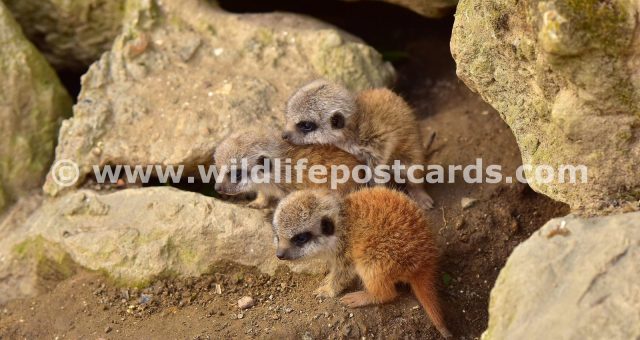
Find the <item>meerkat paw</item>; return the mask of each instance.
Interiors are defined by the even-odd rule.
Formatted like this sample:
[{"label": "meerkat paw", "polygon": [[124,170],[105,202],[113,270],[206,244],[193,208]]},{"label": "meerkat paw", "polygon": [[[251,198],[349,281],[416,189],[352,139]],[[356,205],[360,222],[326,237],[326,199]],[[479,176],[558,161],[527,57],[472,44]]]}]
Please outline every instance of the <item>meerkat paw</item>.
[{"label": "meerkat paw", "polygon": [[266,200],[257,200],[257,199],[247,204],[247,207],[255,209],[263,209],[268,208],[269,204],[270,203]]},{"label": "meerkat paw", "polygon": [[331,285],[327,284],[321,286],[314,291],[314,295],[317,297],[322,298],[331,298],[336,297],[338,293]]},{"label": "meerkat paw", "polygon": [[374,297],[369,293],[365,291],[358,291],[351,293],[345,294],[339,301],[348,307],[353,308],[362,307],[376,303]]},{"label": "meerkat paw", "polygon": [[420,207],[426,210],[429,210],[434,208],[434,201],[432,197],[425,192],[422,193],[424,193],[424,197],[420,197],[417,201]]},{"label": "meerkat paw", "polygon": [[426,192],[420,188],[409,188],[408,191],[409,196],[423,209],[428,210],[434,208],[434,201],[432,197]]}]

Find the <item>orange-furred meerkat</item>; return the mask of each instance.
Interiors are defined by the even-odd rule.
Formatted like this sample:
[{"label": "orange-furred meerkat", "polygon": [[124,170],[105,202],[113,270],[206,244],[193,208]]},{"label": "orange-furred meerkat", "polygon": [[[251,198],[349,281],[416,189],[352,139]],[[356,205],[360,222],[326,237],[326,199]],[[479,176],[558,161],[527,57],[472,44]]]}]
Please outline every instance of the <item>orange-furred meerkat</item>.
[{"label": "orange-furred meerkat", "polygon": [[[279,199],[296,190],[312,188],[330,188],[331,184],[329,178],[332,165],[345,165],[351,172],[354,167],[361,164],[354,156],[334,146],[312,145],[295,145],[282,140],[276,129],[245,129],[229,136],[218,145],[214,154],[214,162],[218,172],[224,168],[226,172],[222,180],[215,184],[215,190],[220,193],[228,195],[235,195],[252,192],[257,192],[256,199],[248,205],[253,208],[266,208],[271,198]],[[310,168],[315,165],[324,166],[327,170],[326,183],[314,183],[309,177]],[[251,169],[255,166],[266,165],[266,161],[270,161],[270,172],[265,173],[264,169],[255,174],[270,177],[269,183],[261,183],[253,181],[251,177]],[[338,192],[345,193],[352,191],[361,186],[354,181],[351,175],[343,181],[337,181],[335,185]],[[297,182],[297,172],[294,167],[299,160],[306,160],[305,168],[301,170],[301,181]],[[287,181],[284,167],[287,159],[291,159],[290,181]],[[281,181],[276,181],[275,159],[279,159],[281,166],[279,177]],[[244,177],[242,175],[242,158],[247,160]],[[313,175],[317,178],[322,178],[322,176]]]},{"label": "orange-furred meerkat", "polygon": [[395,282],[405,282],[409,284],[435,326],[442,335],[447,337],[451,335],[447,329],[439,306],[436,287],[438,250],[428,226],[423,210],[412,200],[401,192],[379,186],[355,191],[343,197],[325,190],[306,190],[294,192],[281,200],[276,209],[273,222],[274,241],[277,245],[276,256],[283,260],[294,260],[304,258],[319,257],[327,260],[330,270],[323,284],[315,293],[321,296],[334,297],[347,287],[357,275],[366,289],[344,295],[339,301],[350,307],[357,307],[388,302],[397,296]]},{"label": "orange-furred meerkat", "polygon": [[[296,144],[331,144],[353,154],[372,168],[378,165],[392,165],[396,159],[406,166],[424,164],[423,145],[418,122],[409,105],[399,96],[387,88],[365,90],[355,95],[343,86],[320,79],[303,86],[293,94],[287,102],[285,115],[286,125],[282,138]],[[421,183],[406,182],[407,193],[424,209],[433,208],[433,200],[426,192]],[[425,176],[422,172],[417,171],[415,177]],[[402,176],[406,180],[407,174],[403,171]]]}]

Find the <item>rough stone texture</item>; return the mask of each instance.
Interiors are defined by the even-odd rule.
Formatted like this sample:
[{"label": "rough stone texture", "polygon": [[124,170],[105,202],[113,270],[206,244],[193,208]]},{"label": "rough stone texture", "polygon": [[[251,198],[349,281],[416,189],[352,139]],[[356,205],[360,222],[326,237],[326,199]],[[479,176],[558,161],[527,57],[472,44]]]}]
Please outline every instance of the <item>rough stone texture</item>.
[{"label": "rough stone texture", "polygon": [[71,114],[71,100],[55,74],[46,61],[23,35],[18,25],[13,19],[4,5],[0,2],[0,67],[0,213],[6,205],[29,190],[40,186],[51,161],[57,130],[62,117]]},{"label": "rough stone texture", "polygon": [[407,8],[423,16],[431,18],[439,18],[451,13],[453,8],[454,9],[459,0],[381,0],[389,3]]},{"label": "rough stone texture", "polygon": [[482,338],[486,340],[497,339],[640,339],[640,272],[637,267],[640,262],[640,212],[598,218],[584,219],[569,217],[551,220],[530,238],[515,249],[502,270],[491,293],[489,326]]},{"label": "rough stone texture", "polygon": [[625,0],[603,1],[589,0],[585,1],[565,0],[537,1],[496,0],[484,1],[464,0],[458,5],[451,45],[459,77],[498,110],[515,135],[525,163],[535,165],[551,165],[558,171],[560,165],[586,165],[588,169],[588,183],[575,185],[558,181],[557,173],[554,181],[547,184],[535,180],[532,171],[526,171],[527,178],[534,189],[558,200],[568,203],[574,209],[598,210],[621,201],[637,201],[640,197],[640,64],[640,31],[637,20],[640,4],[636,1]]},{"label": "rough stone texture", "polygon": [[126,0],[3,0],[22,27],[26,35],[39,48],[54,67],[61,69],[81,70],[99,58],[101,54],[109,49],[114,39],[120,31]]},{"label": "rough stone texture", "polygon": [[25,296],[32,296],[50,289],[61,280],[70,276],[76,271],[77,266],[60,246],[49,241],[35,234],[28,242],[24,242],[28,228],[26,222],[31,214],[39,208],[42,203],[42,195],[32,195],[21,199],[13,205],[7,213],[3,215],[0,224],[0,303]]},{"label": "rough stone texture", "polygon": [[[353,89],[388,85],[393,81],[394,73],[390,64],[383,62],[379,53],[355,38],[315,20],[291,14],[236,15],[224,12],[203,1],[162,1],[162,6],[152,1],[141,1],[137,9],[127,10],[130,14],[122,34],[114,42],[113,49],[92,66],[82,81],[82,91],[72,119],[64,121],[55,158],[73,160],[81,166],[81,181],[89,173],[93,164],[181,164],[192,165],[209,161],[217,143],[230,132],[246,126],[278,126],[282,120],[282,109],[287,98],[296,87],[315,77],[322,76],[345,83]],[[62,189],[49,178],[45,186],[45,192],[55,195]]]},{"label": "rough stone texture", "polygon": [[[318,263],[306,262],[292,263],[280,261],[275,257],[272,230],[262,211],[242,207],[197,194],[167,187],[128,189],[103,195],[87,190],[82,190],[48,200],[27,217],[24,211],[35,210],[22,207],[0,225],[0,302],[7,298],[32,294],[38,289],[41,278],[55,272],[59,278],[72,271],[75,264],[93,270],[103,271],[120,283],[141,284],[154,277],[164,275],[195,276],[207,272],[213,263],[225,260],[256,267],[265,272],[273,274],[278,265],[289,265],[294,271],[319,272],[325,268]],[[13,297],[6,294],[13,291]]]}]

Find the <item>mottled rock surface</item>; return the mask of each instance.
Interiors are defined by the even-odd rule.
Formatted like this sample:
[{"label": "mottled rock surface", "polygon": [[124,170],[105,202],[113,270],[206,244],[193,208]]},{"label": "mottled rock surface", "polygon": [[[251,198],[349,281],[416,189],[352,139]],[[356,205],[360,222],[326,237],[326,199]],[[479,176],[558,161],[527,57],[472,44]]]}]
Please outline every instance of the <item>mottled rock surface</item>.
[{"label": "mottled rock surface", "polygon": [[[78,265],[93,270],[103,271],[119,282],[130,284],[142,283],[161,275],[197,276],[208,271],[214,263],[225,260],[256,267],[265,272],[273,274],[278,265],[289,265],[295,271],[321,272],[324,266],[312,263],[286,263],[276,259],[271,226],[262,211],[246,208],[197,194],[166,187],[129,189],[103,195],[86,190],[70,193],[61,197],[47,200],[36,210],[33,203],[17,205],[12,217],[5,220],[0,227],[0,292],[13,291],[13,296],[0,295],[0,302],[6,299],[35,293],[51,272],[61,279]],[[10,287],[22,287],[18,291]]]},{"label": "mottled rock surface", "polygon": [[482,338],[486,340],[493,339],[636,339],[640,337],[640,274],[638,267],[640,261],[640,212],[585,219],[570,217],[551,220],[530,238],[515,249],[502,270],[491,293],[489,326]]},{"label": "mottled rock surface", "polygon": [[29,190],[39,187],[52,159],[57,131],[61,120],[71,112],[71,100],[54,72],[43,57],[25,37],[5,6],[0,2],[0,78],[0,213],[4,207]]},{"label": "mottled rock surface", "polygon": [[[63,123],[55,158],[72,160],[80,165],[80,184],[91,169],[90,165],[121,164],[184,164],[189,166],[210,161],[216,144],[232,131],[249,126],[278,126],[281,122],[284,103],[292,91],[306,81],[320,76],[342,82],[353,89],[388,85],[394,80],[394,72],[390,64],[383,62],[380,54],[354,37],[313,19],[291,14],[236,15],[224,12],[202,0],[177,1],[140,1],[136,9],[130,9],[123,32],[115,41],[112,49],[93,65],[82,80],[82,90],[72,118]],[[57,194],[62,188],[49,178],[44,189],[49,194]]]},{"label": "mottled rock surface", "polygon": [[[515,135],[525,162],[534,166],[549,165],[555,168],[554,180],[545,184],[544,174],[536,181],[533,169],[525,173],[533,189],[568,204],[575,210],[597,211],[624,201],[638,201],[640,197],[640,33],[637,19],[640,9],[637,1],[619,0],[612,1],[530,0],[523,1],[507,0],[473,1],[463,0],[458,6],[451,45],[459,77],[498,110]],[[588,183],[570,184],[559,179],[560,165],[585,165],[588,169]]]},{"label": "mottled rock surface", "polygon": [[120,31],[125,10],[126,0],[3,0],[22,27],[27,37],[38,47],[53,66],[60,69],[82,70],[99,58],[101,54],[109,49],[113,41]]}]

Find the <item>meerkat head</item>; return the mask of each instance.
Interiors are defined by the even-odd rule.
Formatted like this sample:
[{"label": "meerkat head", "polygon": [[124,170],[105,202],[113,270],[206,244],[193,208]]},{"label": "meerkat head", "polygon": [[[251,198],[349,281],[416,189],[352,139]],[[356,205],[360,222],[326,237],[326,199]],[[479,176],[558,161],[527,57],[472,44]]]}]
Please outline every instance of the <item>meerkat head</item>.
[{"label": "meerkat head", "polygon": [[[236,195],[256,190],[256,185],[252,180],[252,169],[256,166],[266,166],[269,161],[277,156],[277,150],[278,146],[281,142],[275,130],[271,129],[247,129],[234,133],[221,142],[216,148],[214,155],[214,162],[218,174],[224,173],[222,181],[216,182],[214,189],[219,193],[229,195]],[[255,174],[259,176],[268,176],[269,174],[261,170],[264,168],[256,168]]]},{"label": "meerkat head", "polygon": [[343,86],[320,79],[312,82],[302,87],[291,96],[287,103],[285,112],[286,126],[281,138],[295,144],[335,144],[346,140],[345,128],[356,110],[356,103],[354,95]]},{"label": "meerkat head", "polygon": [[337,194],[324,190],[304,190],[294,192],[282,199],[276,209],[273,220],[274,238],[277,247],[276,256],[281,260],[293,260],[313,257],[331,253],[338,248],[341,223],[340,207],[342,203],[340,198]]}]

